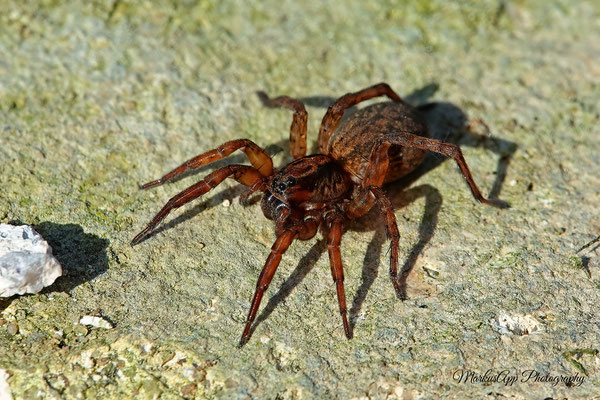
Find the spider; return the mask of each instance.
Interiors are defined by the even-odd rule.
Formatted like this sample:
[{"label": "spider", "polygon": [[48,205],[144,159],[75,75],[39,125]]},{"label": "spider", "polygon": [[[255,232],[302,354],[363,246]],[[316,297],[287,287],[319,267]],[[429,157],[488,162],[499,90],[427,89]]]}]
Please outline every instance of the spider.
[{"label": "spider", "polygon": [[[248,139],[233,140],[187,161],[158,179],[140,186],[145,189],[159,185],[189,171],[223,158],[240,149],[245,153],[251,165],[229,165],[215,171],[170,199],[143,230],[131,242],[132,246],[144,240],[157,225],[173,210],[208,192],[227,178],[232,178],[248,188],[241,195],[242,203],[255,191],[264,192],[260,206],[265,216],[275,222],[276,239],[259,277],[245,326],[240,341],[240,347],[247,343],[261,300],[271,281],[283,255],[295,239],[306,240],[314,237],[320,227],[326,236],[332,276],[336,287],[339,308],[346,337],[351,340],[352,334],[347,317],[343,269],[340,246],[345,221],[361,217],[377,204],[384,219],[387,236],[391,243],[390,260],[390,277],[397,293],[401,292],[398,276],[399,231],[391,203],[380,186],[408,174],[420,165],[429,150],[455,159],[474,197],[481,202],[502,208],[509,206],[501,200],[484,198],[472,177],[459,146],[429,138],[427,125],[419,111],[405,102],[384,82],[356,92],[345,94],[329,107],[321,123],[318,139],[319,154],[306,156],[307,111],[301,101],[285,96],[270,98],[263,92],[257,93],[265,106],[286,108],[294,111],[290,132],[290,148],[294,161],[279,169],[275,169],[271,158],[263,149]],[[391,101],[370,105],[356,112],[340,126],[340,120],[346,110],[365,100],[386,95]]]}]

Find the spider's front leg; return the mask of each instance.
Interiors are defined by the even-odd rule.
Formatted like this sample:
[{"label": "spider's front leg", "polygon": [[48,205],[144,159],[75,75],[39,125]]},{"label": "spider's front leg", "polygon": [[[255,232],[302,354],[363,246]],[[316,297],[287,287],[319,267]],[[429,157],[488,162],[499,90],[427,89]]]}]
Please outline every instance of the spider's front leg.
[{"label": "spider's front leg", "polygon": [[177,208],[191,201],[204,194],[215,187],[228,177],[231,177],[243,185],[263,190],[262,186],[265,185],[265,177],[256,169],[250,166],[238,165],[232,165],[219,169],[206,176],[204,179],[189,187],[170,199],[160,211],[155,216],[147,226],[147,227],[137,234],[131,242],[132,246],[142,241],[169,213],[172,209]]},{"label": "spider's front leg", "polygon": [[333,279],[335,283],[339,306],[339,310],[342,318],[345,334],[348,339],[352,339],[352,332],[348,323],[347,316],[346,304],[344,286],[344,279],[343,266],[341,258],[340,245],[343,232],[342,228],[343,222],[343,217],[338,214],[331,221],[328,236],[328,250],[332,275]]},{"label": "spider's front leg", "polygon": [[273,163],[271,157],[260,147],[253,142],[247,139],[237,139],[225,143],[214,149],[204,153],[186,161],[179,166],[158,179],[147,183],[140,187],[144,189],[159,185],[176,177],[190,170],[196,169],[225,157],[237,150],[243,151],[254,168],[260,172],[263,176],[270,176],[273,172]]},{"label": "spider's front leg", "polygon": [[299,100],[286,96],[279,96],[275,98],[269,98],[267,94],[262,91],[258,91],[257,94],[264,106],[271,107],[280,107],[289,109],[294,111],[293,119],[290,128],[290,150],[294,160],[306,156],[307,147],[306,143],[308,114],[303,103]]},{"label": "spider's front leg", "polygon": [[272,247],[271,251],[259,276],[244,330],[239,343],[240,348],[249,340],[251,332],[251,328],[254,321],[263,296],[269,285],[280,263],[282,257],[295,238],[313,237],[319,227],[315,220],[309,220],[300,224],[287,229],[278,236]]}]

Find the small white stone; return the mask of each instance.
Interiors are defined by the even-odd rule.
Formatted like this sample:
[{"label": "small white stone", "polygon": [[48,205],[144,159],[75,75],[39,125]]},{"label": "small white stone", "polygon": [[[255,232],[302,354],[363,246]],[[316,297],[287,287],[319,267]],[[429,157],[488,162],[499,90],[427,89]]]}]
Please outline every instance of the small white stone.
[{"label": "small white stone", "polygon": [[229,199],[225,199],[222,203],[222,206],[227,207],[229,207],[231,205],[231,201]]},{"label": "small white stone", "polygon": [[270,338],[266,336],[261,336],[260,338],[260,342],[264,344],[267,344],[270,340]]},{"label": "small white stone", "polygon": [[86,350],[84,351],[83,351],[77,363],[87,370],[91,369],[94,367],[95,363],[94,359],[92,358],[92,354],[93,350]]},{"label": "small white stone", "polygon": [[0,369],[0,400],[11,400],[13,399],[10,388],[7,381],[10,376],[6,370],[2,369]]},{"label": "small white stone", "polygon": [[195,378],[195,374],[196,368],[194,367],[188,367],[182,371],[182,374],[188,381],[193,382]]},{"label": "small white stone", "polygon": [[9,297],[16,294],[37,293],[43,288],[52,284],[62,273],[61,266],[52,254],[52,249],[44,239],[28,225],[16,226],[5,224],[0,224],[0,297]]},{"label": "small white stone", "polygon": [[113,327],[111,323],[100,317],[87,315],[81,318],[79,322],[82,325],[92,326],[93,327],[107,329],[112,329]]},{"label": "small white stone", "polygon": [[490,321],[493,328],[501,334],[512,334],[522,336],[541,332],[542,328],[541,324],[536,319],[529,315],[511,314],[501,312],[497,318]]},{"label": "small white stone", "polygon": [[141,346],[142,351],[147,354],[151,353],[153,346],[153,344],[151,343],[146,343]]}]

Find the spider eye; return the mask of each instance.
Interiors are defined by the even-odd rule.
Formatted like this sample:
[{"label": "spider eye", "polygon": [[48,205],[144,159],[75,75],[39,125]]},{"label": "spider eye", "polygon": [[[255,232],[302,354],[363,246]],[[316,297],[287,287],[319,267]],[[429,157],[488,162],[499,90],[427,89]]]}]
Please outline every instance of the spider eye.
[{"label": "spider eye", "polygon": [[286,187],[288,188],[296,185],[297,181],[296,177],[290,176],[286,178],[285,183]]},{"label": "spider eye", "polygon": [[276,191],[277,192],[282,194],[284,193],[290,188],[296,185],[298,180],[294,177],[292,176],[288,176],[273,183],[273,186]]}]

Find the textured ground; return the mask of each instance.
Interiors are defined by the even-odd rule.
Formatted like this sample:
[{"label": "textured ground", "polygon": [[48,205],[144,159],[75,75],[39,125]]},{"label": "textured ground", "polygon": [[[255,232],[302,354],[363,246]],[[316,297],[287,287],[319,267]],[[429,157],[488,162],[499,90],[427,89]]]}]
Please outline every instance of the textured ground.
[{"label": "textured ground", "polygon": [[[50,241],[67,274],[41,294],[0,300],[0,364],[14,398],[346,398],[592,398],[600,385],[599,343],[600,251],[593,245],[579,252],[579,248],[600,234],[599,203],[600,6],[594,1],[507,0],[474,2],[418,1],[338,2],[257,1],[47,2],[8,2],[0,16],[0,222],[30,223]],[[287,144],[290,111],[264,109],[254,94],[257,89],[304,98],[308,106],[310,148],[314,147],[319,120],[334,97],[385,80],[412,103],[438,102],[426,114],[435,136],[461,144],[475,178],[484,191],[512,203],[512,209],[500,210],[474,202],[454,163],[432,156],[415,175],[387,188],[395,206],[402,237],[399,260],[411,271],[404,303],[397,298],[387,275],[388,259],[385,231],[376,214],[352,223],[343,241],[347,296],[356,338],[348,342],[343,334],[323,240],[295,243],[289,250],[265,298],[254,335],[245,348],[236,348],[258,275],[274,238],[272,224],[263,217],[258,204],[243,208],[236,200],[241,188],[228,182],[198,201],[170,216],[156,235],[132,249],[128,243],[168,198],[210,171],[147,191],[138,191],[138,184],[154,179],[186,159],[233,138],[246,137],[268,148],[278,166],[290,160]],[[461,369],[494,376],[505,370],[520,379],[512,384],[459,380]],[[541,376],[585,378],[570,388],[563,382],[521,381],[529,369]],[[98,315],[115,326],[109,330],[77,324],[83,315]]]}]

